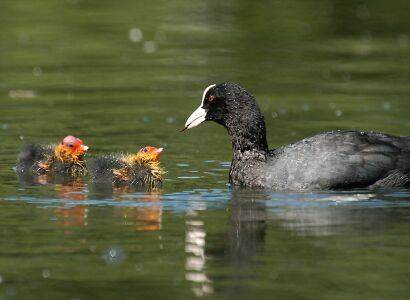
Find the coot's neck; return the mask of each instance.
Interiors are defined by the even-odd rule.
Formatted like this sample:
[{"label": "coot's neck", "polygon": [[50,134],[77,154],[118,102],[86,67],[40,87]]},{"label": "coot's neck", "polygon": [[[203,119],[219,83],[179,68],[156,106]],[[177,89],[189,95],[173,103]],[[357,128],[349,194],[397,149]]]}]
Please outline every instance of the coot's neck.
[{"label": "coot's neck", "polygon": [[244,116],[244,118],[234,118],[228,121],[225,125],[232,140],[232,144],[234,159],[253,159],[264,160],[268,154],[268,149],[265,124],[262,114],[258,110],[258,113],[248,116]]}]

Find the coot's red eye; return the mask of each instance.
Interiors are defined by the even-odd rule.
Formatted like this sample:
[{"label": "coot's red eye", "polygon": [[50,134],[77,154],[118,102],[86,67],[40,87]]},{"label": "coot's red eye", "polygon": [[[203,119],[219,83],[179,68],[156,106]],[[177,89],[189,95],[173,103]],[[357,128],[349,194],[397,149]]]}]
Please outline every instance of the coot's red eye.
[{"label": "coot's red eye", "polygon": [[210,95],[208,97],[208,102],[210,103],[216,98],[214,96]]}]

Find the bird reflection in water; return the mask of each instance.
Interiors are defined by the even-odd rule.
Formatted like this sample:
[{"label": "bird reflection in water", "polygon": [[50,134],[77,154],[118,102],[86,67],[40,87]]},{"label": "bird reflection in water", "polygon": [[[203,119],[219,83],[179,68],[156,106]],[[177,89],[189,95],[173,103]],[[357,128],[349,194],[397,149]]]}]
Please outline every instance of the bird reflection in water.
[{"label": "bird reflection in water", "polygon": [[[55,209],[55,215],[58,224],[68,227],[83,226],[87,226],[87,215],[88,211],[85,205],[82,201],[88,200],[86,189],[86,185],[83,178],[68,176],[63,175],[65,174],[53,174],[53,177],[49,174],[41,174],[41,175],[30,173],[19,173],[17,174],[20,185],[25,186],[35,186],[40,185],[49,186],[55,191],[54,198],[68,200],[61,202],[60,207]],[[66,234],[70,234],[70,231],[65,231]]]},{"label": "bird reflection in water", "polygon": [[116,218],[121,220],[121,224],[131,228],[136,231],[156,231],[162,229],[162,208],[160,200],[160,195],[161,189],[153,187],[140,187],[127,185],[115,187],[111,185],[96,183],[92,183],[88,186],[90,190],[89,195],[91,199],[111,199],[119,203],[114,206],[114,215]]},{"label": "bird reflection in water", "polygon": [[124,206],[115,208],[114,212],[114,216],[122,218],[122,224],[131,227],[137,231],[156,231],[161,229],[162,217],[162,211],[160,202],[159,189],[152,189],[142,192],[132,194],[134,189],[127,186],[126,187],[116,188],[113,195],[115,200],[122,201],[126,200],[134,202],[137,206],[124,205]]},{"label": "bird reflection in water", "polygon": [[197,297],[201,297],[213,294],[214,290],[212,283],[206,273],[206,266],[207,258],[205,254],[206,240],[206,231],[204,225],[205,225],[204,221],[200,220],[197,214],[197,210],[206,210],[206,202],[199,201],[196,199],[189,204],[193,207],[189,208],[187,213],[185,241],[185,251],[186,255],[185,269],[186,271],[185,276],[186,280],[192,282],[192,291]]},{"label": "bird reflection in water", "polygon": [[239,269],[246,268],[250,265],[252,265],[255,258],[264,249],[266,230],[266,223],[267,217],[265,200],[266,202],[266,195],[262,192],[247,190],[238,190],[232,192],[231,207],[231,229],[228,238],[229,242],[227,251],[231,259],[231,263],[235,269]]},{"label": "bird reflection in water", "polygon": [[[56,184],[54,186],[57,193],[56,196],[61,199],[75,200],[75,204],[65,202],[61,204],[61,208],[55,209],[56,218],[58,223],[61,225],[69,227],[87,226],[88,209],[80,202],[87,200],[87,195],[84,190],[85,190],[85,184],[82,179],[78,179],[71,182],[62,183]],[[70,231],[65,231],[66,234],[70,234]]]},{"label": "bird reflection in water", "polygon": [[[252,272],[252,268],[257,262],[256,257],[263,251],[264,247],[266,231],[266,208],[265,204],[266,196],[264,193],[243,190],[245,191],[233,191],[230,204],[230,224],[228,232],[225,232],[226,236],[221,239],[225,241],[222,252],[218,245],[207,243],[206,223],[200,218],[198,212],[208,210],[207,201],[200,198],[194,198],[189,203],[191,207],[188,209],[185,228],[186,229],[185,244],[186,261],[185,264],[185,277],[187,281],[191,282],[191,291],[198,297],[203,297],[216,293],[214,292],[225,294],[232,296],[234,294],[241,295],[244,290],[245,282],[251,278],[255,279],[259,275]],[[213,269],[212,264],[218,261],[219,267],[221,262],[226,264],[227,269],[234,271],[234,279],[229,287],[219,287],[217,292],[214,282],[215,278],[212,278],[208,271]]]},{"label": "bird reflection in water", "polygon": [[[389,198],[382,193],[378,193],[374,191],[362,190],[364,191],[344,192],[326,192],[307,194],[291,194],[271,193],[267,202],[269,214],[269,218],[279,226],[295,235],[302,236],[314,236],[318,237],[331,236],[346,234],[362,234],[372,232],[377,232],[383,229],[388,221],[398,219],[398,215],[396,215],[396,209],[383,209],[383,205],[389,204]],[[398,190],[385,190],[386,194],[398,192]],[[281,207],[287,201],[294,204]],[[288,200],[284,199],[285,195]]]}]

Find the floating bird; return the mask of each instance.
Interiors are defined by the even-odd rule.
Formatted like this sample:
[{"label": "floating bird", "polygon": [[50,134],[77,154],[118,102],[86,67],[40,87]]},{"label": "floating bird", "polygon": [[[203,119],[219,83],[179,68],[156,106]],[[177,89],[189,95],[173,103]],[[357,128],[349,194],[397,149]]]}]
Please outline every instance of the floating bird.
[{"label": "floating bird", "polygon": [[73,136],[69,135],[64,138],[58,145],[39,145],[31,144],[24,146],[19,155],[16,167],[16,172],[19,174],[30,172],[39,175],[51,174],[56,173],[63,175],[68,175],[72,176],[85,175],[87,172],[86,162],[84,158],[89,146],[84,145],[83,141]]},{"label": "floating bird", "polygon": [[333,131],[315,135],[277,149],[269,150],[267,142],[264,118],[253,96],[238,84],[228,83],[208,86],[203,93],[202,102],[198,109],[193,112],[186,122],[184,129],[190,129],[206,121],[213,121],[225,127],[232,140],[233,156],[229,176],[231,185],[247,188],[257,188],[277,190],[347,189],[367,187],[371,188],[386,187],[401,187],[410,185],[410,136],[397,136],[373,132],[341,131]]},{"label": "floating bird", "polygon": [[91,165],[90,172],[91,180],[95,183],[109,183],[115,185],[134,185],[152,187],[158,187],[162,182],[164,172],[160,165],[158,159],[163,149],[150,146],[148,146],[141,149],[136,154],[113,154],[96,158]]}]

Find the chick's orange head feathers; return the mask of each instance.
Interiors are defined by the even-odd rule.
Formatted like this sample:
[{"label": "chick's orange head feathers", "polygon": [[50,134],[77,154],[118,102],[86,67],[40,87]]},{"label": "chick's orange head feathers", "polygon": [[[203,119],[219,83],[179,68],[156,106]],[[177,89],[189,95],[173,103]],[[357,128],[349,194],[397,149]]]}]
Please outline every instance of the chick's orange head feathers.
[{"label": "chick's orange head feathers", "polygon": [[138,155],[140,155],[150,160],[158,160],[158,159],[160,155],[163,150],[163,148],[157,148],[152,146],[148,146],[143,148],[138,151]]},{"label": "chick's orange head feathers", "polygon": [[72,153],[78,155],[82,155],[86,153],[88,149],[88,146],[84,145],[83,141],[82,140],[70,135],[68,136],[67,136],[62,140],[61,144],[65,149],[68,153]]}]

